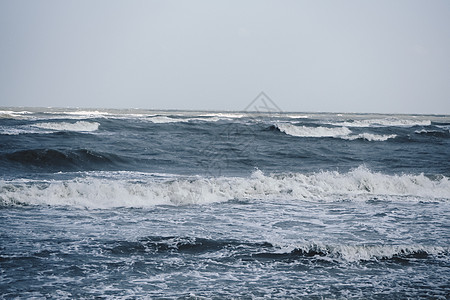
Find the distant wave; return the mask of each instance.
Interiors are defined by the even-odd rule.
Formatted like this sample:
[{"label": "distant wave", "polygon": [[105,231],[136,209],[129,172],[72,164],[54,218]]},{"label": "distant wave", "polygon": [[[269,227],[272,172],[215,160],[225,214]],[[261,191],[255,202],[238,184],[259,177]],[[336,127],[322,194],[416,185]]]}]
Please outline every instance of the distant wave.
[{"label": "distant wave", "polygon": [[28,115],[32,114],[32,112],[26,111],[13,111],[9,110],[5,111],[6,110],[0,110],[0,119],[21,119]]},{"label": "distant wave", "polygon": [[388,118],[383,119],[372,119],[356,120],[337,122],[335,121],[326,123],[335,126],[356,127],[404,127],[423,126],[427,126],[431,125],[431,120],[418,120],[410,119]]},{"label": "distant wave", "polygon": [[292,136],[301,137],[313,137],[317,138],[324,137],[330,137],[343,139],[348,140],[352,140],[361,139],[369,141],[385,141],[396,137],[398,136],[394,134],[388,135],[379,135],[375,134],[367,133],[356,134],[352,135],[352,131],[346,127],[318,127],[296,126],[292,124],[286,123],[281,123],[274,125],[278,130]]},{"label": "distant wave", "polygon": [[306,201],[313,200],[333,201],[342,199],[358,201],[363,200],[368,200],[379,197],[386,199],[403,199],[400,201],[450,201],[450,183],[449,178],[443,176],[439,179],[431,179],[423,175],[389,175],[371,172],[363,166],[346,173],[330,172],[322,172],[310,174],[296,173],[265,175],[260,171],[255,171],[249,178],[233,177],[222,177],[216,178],[194,177],[184,178],[178,177],[162,180],[154,180],[139,177],[135,179],[128,177],[121,179],[114,179],[102,177],[88,176],[71,180],[61,180],[39,181],[34,180],[0,181],[0,204],[5,205],[25,204],[38,205],[57,205],[94,208],[131,207],[150,207],[156,205],[175,205],[206,204],[231,200],[287,198]]},{"label": "distant wave", "polygon": [[11,119],[17,119],[40,120],[63,119],[71,119],[75,120],[80,119],[105,118],[112,116],[109,112],[93,111],[85,111],[81,110],[67,111],[51,110],[51,109],[47,111],[46,110],[38,111],[0,111],[0,118]]},{"label": "distant wave", "polygon": [[308,115],[300,114],[286,114],[285,117],[293,119],[306,119],[310,117]]},{"label": "distant wave", "polygon": [[230,119],[238,119],[247,116],[246,114],[240,113],[222,113],[219,112],[215,113],[211,113],[201,114],[198,116],[203,117],[214,117]]},{"label": "distant wave", "polygon": [[429,130],[424,129],[420,130],[416,130],[415,133],[419,135],[422,135],[435,137],[442,138],[446,138],[450,137],[450,129],[446,130]]},{"label": "distant wave", "polygon": [[49,119],[47,120],[56,119],[69,119],[74,120],[91,119],[108,118],[112,118],[115,116],[110,113],[105,111],[91,110],[81,110],[65,111],[61,111],[55,110],[57,111],[48,111],[44,112],[43,111],[44,115],[36,114],[35,118],[40,119]]},{"label": "distant wave", "polygon": [[78,122],[73,123],[63,122],[52,122],[38,123],[31,125],[38,128],[47,129],[58,131],[67,131],[90,132],[97,131],[100,125],[98,122],[76,121]]},{"label": "distant wave", "polygon": [[99,117],[106,116],[110,115],[110,113],[96,110],[94,111],[88,111],[78,110],[76,111],[72,111],[56,112],[53,113],[57,114],[65,114],[78,116],[87,117],[95,117],[95,118]]},{"label": "distant wave", "polygon": [[165,116],[155,116],[148,118],[148,122],[149,121],[153,123],[159,123],[157,124],[164,123],[171,123],[182,122],[186,121],[182,119],[177,119]]},{"label": "distant wave", "polygon": [[230,118],[226,117],[210,116],[212,117],[179,117],[175,118],[168,116],[154,116],[144,119],[154,123],[160,124],[165,123],[172,123],[193,122],[215,122],[223,120],[230,120]]}]

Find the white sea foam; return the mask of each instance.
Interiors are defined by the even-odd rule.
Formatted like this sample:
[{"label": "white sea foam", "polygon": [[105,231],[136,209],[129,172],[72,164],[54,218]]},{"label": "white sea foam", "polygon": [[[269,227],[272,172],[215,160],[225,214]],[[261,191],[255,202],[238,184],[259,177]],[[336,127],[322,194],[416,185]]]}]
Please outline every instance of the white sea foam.
[{"label": "white sea foam", "polygon": [[164,123],[171,123],[190,122],[216,122],[222,120],[230,120],[230,118],[224,117],[184,117],[174,118],[166,116],[155,116],[145,119],[153,123],[159,123],[157,124]]},{"label": "white sea foam", "polygon": [[201,114],[198,116],[203,117],[214,117],[225,118],[229,119],[242,118],[246,116],[245,114],[239,113],[221,113],[217,112],[219,113],[211,113]]},{"label": "white sea foam", "polygon": [[98,110],[92,111],[81,111],[76,110],[78,111],[71,111],[57,112],[53,112],[51,113],[60,114],[71,115],[75,116],[79,116],[85,118],[96,118],[110,115],[110,113],[101,111],[96,111]]},{"label": "white sea foam", "polygon": [[423,253],[427,255],[438,255],[448,253],[450,249],[446,248],[437,246],[409,245],[396,245],[392,246],[390,245],[362,246],[345,246],[341,245],[334,248],[338,255],[342,258],[347,261],[356,261],[378,259],[388,259],[396,257],[402,257],[413,256],[416,254]]},{"label": "white sea foam", "polygon": [[292,114],[287,114],[286,116],[287,118],[298,119],[306,119],[310,117],[308,115]]},{"label": "white sea foam", "polygon": [[436,125],[436,127],[441,128],[447,130],[449,130],[450,132],[450,125]]},{"label": "white sea foam", "polygon": [[100,124],[96,122],[78,121],[74,123],[62,122],[53,122],[37,123],[32,125],[32,126],[43,129],[46,129],[58,131],[67,131],[88,132],[92,132],[98,130]]},{"label": "white sea foam", "polygon": [[0,110],[0,119],[4,118],[5,119],[21,119],[25,118],[25,116],[32,114],[31,112],[27,111],[18,111],[4,110]]},{"label": "white sea foam", "polygon": [[449,131],[447,132],[450,133],[450,129],[443,126],[436,126],[446,130],[444,131],[434,130],[428,130],[424,129],[418,130],[415,131],[416,134],[446,134],[446,132],[445,131]]},{"label": "white sea foam", "polygon": [[215,122],[223,120],[230,120],[230,118],[224,117],[215,117],[203,118],[198,117],[194,118],[190,118],[189,121],[193,121],[208,122]]},{"label": "white sea foam", "polygon": [[368,133],[362,133],[362,134],[346,136],[342,137],[343,139],[352,140],[360,139],[364,139],[368,141],[385,141],[389,139],[392,139],[397,137],[398,136],[394,134],[388,135],[380,135]]},{"label": "white sea foam", "polygon": [[416,130],[415,133],[418,134],[434,134],[438,133],[436,134],[442,133],[442,132],[435,130],[430,130],[422,129],[420,130]]},{"label": "white sea foam", "polygon": [[[76,111],[78,110],[70,111],[64,111],[54,110],[48,109],[50,110],[32,112],[25,118],[32,120],[56,120],[60,119],[81,120],[87,119],[106,118],[115,118],[116,116],[110,113],[101,111],[82,111],[84,110]],[[120,114],[119,116],[125,116],[125,114]]]},{"label": "white sea foam", "polygon": [[340,137],[350,135],[352,131],[345,127],[335,127],[331,128],[327,127],[316,127],[296,126],[292,124],[286,123],[279,123],[275,125],[279,130],[287,134],[292,136],[303,137]]},{"label": "white sea foam", "polygon": [[15,116],[14,117],[15,112],[11,111],[7,111],[1,110],[0,113],[0,118],[14,118]]},{"label": "white sea foam", "polygon": [[40,130],[36,128],[32,128],[29,126],[16,127],[6,126],[0,126],[0,135],[17,135],[21,134],[38,133],[50,133],[48,132],[43,132]]},{"label": "white sea foam", "polygon": [[161,124],[164,123],[172,123],[181,122],[185,122],[185,120],[181,119],[177,119],[165,116],[156,116],[146,119],[149,121],[153,123]]},{"label": "white sea foam", "polygon": [[170,205],[205,204],[230,200],[259,199],[277,199],[281,198],[305,201],[368,200],[378,197],[403,201],[446,201],[450,199],[450,182],[446,176],[438,180],[432,180],[423,175],[388,175],[371,172],[362,166],[347,173],[329,172],[322,172],[311,174],[304,174],[298,173],[265,175],[260,171],[255,171],[250,178],[232,177],[210,178],[199,177],[160,179],[156,180],[141,176],[137,179],[124,179],[110,178],[90,176],[68,180],[35,181],[29,180],[7,181],[0,181],[0,204],[5,205],[13,205],[17,203],[39,205],[64,205],[93,208],[130,207],[146,207],[163,204]]},{"label": "white sea foam", "polygon": [[328,124],[336,126],[355,127],[392,127],[390,126],[399,127],[404,127],[423,126],[427,126],[431,125],[431,120],[404,119],[396,118],[385,118],[383,119],[368,119],[348,121],[336,122],[325,122]]}]

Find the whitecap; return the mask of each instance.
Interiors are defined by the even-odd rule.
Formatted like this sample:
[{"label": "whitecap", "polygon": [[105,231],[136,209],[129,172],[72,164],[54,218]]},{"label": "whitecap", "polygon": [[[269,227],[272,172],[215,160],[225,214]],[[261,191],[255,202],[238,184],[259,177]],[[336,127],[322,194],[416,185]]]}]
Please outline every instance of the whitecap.
[{"label": "whitecap", "polygon": [[53,130],[58,131],[67,131],[88,132],[92,132],[98,130],[100,124],[96,122],[78,121],[74,123],[64,122],[46,122],[33,124],[32,126],[37,128]]},{"label": "whitecap", "polygon": [[342,139],[350,140],[363,139],[369,141],[386,141],[389,139],[393,139],[397,137],[398,136],[394,134],[388,135],[380,135],[368,133],[360,133],[362,134],[346,136],[342,137]]},{"label": "whitecap", "polygon": [[185,122],[185,120],[181,119],[177,119],[165,116],[155,116],[147,119],[149,121],[153,123],[161,124],[164,123],[170,123]]},{"label": "whitecap", "polygon": [[280,131],[292,136],[301,137],[311,137],[318,138],[327,137],[338,138],[346,140],[354,140],[361,139],[369,141],[385,141],[398,137],[394,134],[388,135],[380,135],[369,133],[352,134],[352,131],[346,127],[318,127],[296,126],[292,124],[288,123],[279,123],[275,125]]},{"label": "whitecap", "polygon": [[411,119],[389,118],[382,119],[371,119],[357,120],[337,122],[336,121],[332,122],[326,122],[324,123],[336,126],[357,127],[404,127],[423,126],[427,126],[431,125],[431,120],[419,120]]},{"label": "whitecap", "polygon": [[17,127],[7,126],[0,126],[0,135],[14,135],[25,134],[46,133],[50,133],[50,131],[45,132],[40,130],[36,128],[31,128],[28,126]]},{"label": "whitecap", "polygon": [[236,119],[245,117],[248,115],[241,113],[222,113],[216,112],[218,113],[209,113],[201,114],[198,116],[203,117],[216,117],[230,119]]},{"label": "whitecap", "polygon": [[279,123],[275,125],[280,131],[292,136],[301,137],[339,137],[346,136],[352,133],[348,128],[344,127],[316,127],[298,126],[288,123]]},{"label": "whitecap", "polygon": [[99,111],[97,110],[93,111],[89,111],[75,110],[77,111],[72,111],[54,112],[50,112],[48,113],[59,114],[70,115],[79,116],[84,118],[89,117],[93,117],[95,118],[109,115],[109,113],[107,112]]},{"label": "whitecap", "polygon": [[26,116],[32,114],[32,112],[26,111],[18,111],[4,110],[0,110],[0,119],[24,119],[25,117]]},{"label": "whitecap", "polygon": [[294,114],[287,114],[286,116],[287,118],[298,119],[306,119],[310,117],[308,115]]},{"label": "whitecap", "polygon": [[192,122],[217,122],[223,120],[230,120],[229,118],[221,117],[188,117],[180,118],[182,117],[174,118],[166,116],[154,116],[146,119],[147,120],[153,123],[161,124],[166,123],[171,123]]},{"label": "whitecap", "polygon": [[279,245],[279,250],[274,253],[281,254],[296,254],[301,256],[303,254],[314,255],[321,259],[348,262],[373,261],[395,259],[395,258],[404,259],[431,255],[435,256],[448,254],[450,249],[447,247],[436,246],[412,245],[344,245],[340,244],[336,245],[329,245],[321,243],[303,243],[296,245]]}]

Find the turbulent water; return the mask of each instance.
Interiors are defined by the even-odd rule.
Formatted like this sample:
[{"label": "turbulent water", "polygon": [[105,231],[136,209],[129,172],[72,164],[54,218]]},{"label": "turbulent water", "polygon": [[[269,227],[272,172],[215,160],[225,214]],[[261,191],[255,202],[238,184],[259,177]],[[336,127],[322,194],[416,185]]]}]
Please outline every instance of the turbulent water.
[{"label": "turbulent water", "polygon": [[4,108],[0,113],[0,296],[6,298],[219,298],[365,298],[382,299],[424,298],[449,299],[450,293],[450,116],[343,114],[151,111],[139,110],[99,110]]}]

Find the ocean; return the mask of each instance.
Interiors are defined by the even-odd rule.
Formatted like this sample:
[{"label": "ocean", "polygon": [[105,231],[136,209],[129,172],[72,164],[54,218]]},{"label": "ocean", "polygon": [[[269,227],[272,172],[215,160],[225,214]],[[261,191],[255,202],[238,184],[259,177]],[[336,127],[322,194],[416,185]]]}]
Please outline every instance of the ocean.
[{"label": "ocean", "polygon": [[291,298],[314,299],[450,299],[450,115],[417,115],[293,113],[270,110],[233,112],[129,110],[105,109],[1,108],[0,119],[0,298],[109,299],[239,299]]}]

